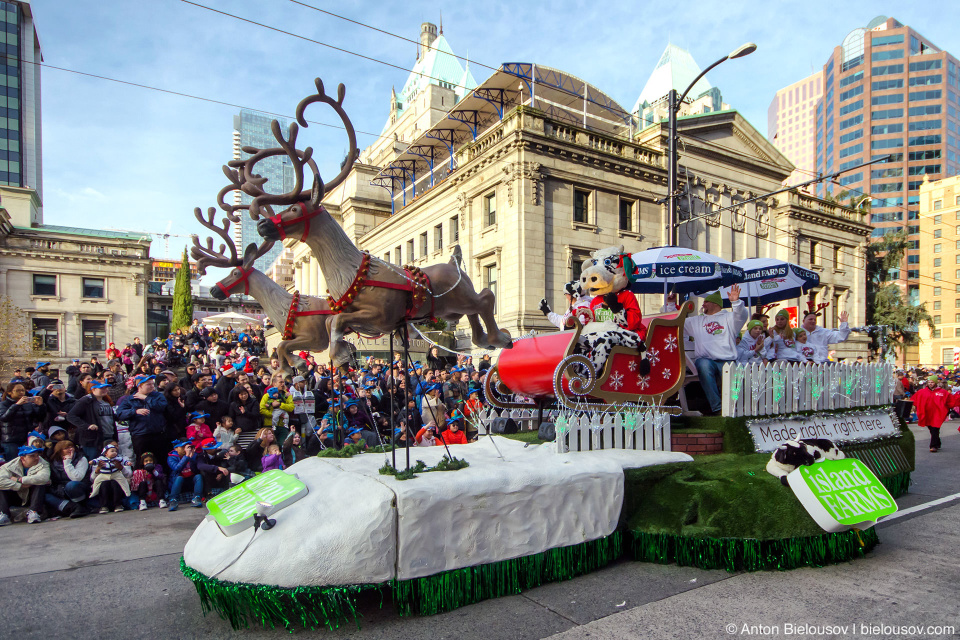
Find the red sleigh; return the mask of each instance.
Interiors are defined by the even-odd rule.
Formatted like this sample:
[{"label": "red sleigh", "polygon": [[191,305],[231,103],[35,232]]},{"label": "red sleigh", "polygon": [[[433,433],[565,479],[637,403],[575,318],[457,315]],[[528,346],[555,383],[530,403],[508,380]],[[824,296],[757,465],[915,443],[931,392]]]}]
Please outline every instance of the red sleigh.
[{"label": "red sleigh", "polygon": [[[502,351],[485,384],[486,398],[493,405],[500,408],[541,407],[555,400],[565,407],[577,410],[608,408],[612,405],[637,404],[659,405],[682,388],[686,371],[683,343],[683,324],[693,305],[687,301],[678,312],[645,317],[642,323],[647,327],[646,354],[651,366],[649,376],[639,376],[639,364],[643,356],[635,350],[620,346],[614,347],[601,372],[597,372],[588,358],[575,351],[583,325],[577,320],[575,330],[541,335],[516,341],[512,349]],[[513,402],[506,397],[515,394],[533,399],[534,404]],[[679,408],[666,407],[666,411],[679,412]]]}]

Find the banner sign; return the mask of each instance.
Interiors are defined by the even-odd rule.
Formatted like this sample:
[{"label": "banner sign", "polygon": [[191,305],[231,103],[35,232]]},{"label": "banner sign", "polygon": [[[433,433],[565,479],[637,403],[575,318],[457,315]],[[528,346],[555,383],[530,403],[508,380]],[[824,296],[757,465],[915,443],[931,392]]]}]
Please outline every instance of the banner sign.
[{"label": "banner sign", "polygon": [[880,518],[891,515],[899,509],[896,502],[877,477],[860,461],[853,457],[840,460],[830,460],[799,468],[788,474],[787,480],[797,498],[820,527],[829,532],[845,531],[851,528],[866,529],[875,525]]},{"label": "banner sign", "polygon": [[308,491],[307,486],[294,475],[280,470],[271,470],[248,480],[208,500],[207,505],[209,513],[208,518],[213,517],[225,535],[230,536],[237,534],[253,524],[258,502],[268,503],[270,507],[264,515],[269,516],[306,495]]},{"label": "banner sign", "polygon": [[854,412],[831,415],[800,416],[783,419],[767,419],[748,421],[747,426],[751,433],[757,452],[773,452],[785,441],[812,438],[826,438],[837,444],[861,442],[902,435],[899,428],[885,409],[865,412]]}]

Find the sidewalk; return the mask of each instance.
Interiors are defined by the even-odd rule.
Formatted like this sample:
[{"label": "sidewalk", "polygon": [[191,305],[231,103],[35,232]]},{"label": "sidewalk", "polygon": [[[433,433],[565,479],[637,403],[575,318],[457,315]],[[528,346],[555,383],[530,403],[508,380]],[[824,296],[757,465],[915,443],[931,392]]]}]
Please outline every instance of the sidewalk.
[{"label": "sidewalk", "polygon": [[[960,545],[960,499],[877,527],[881,542],[864,560],[816,569],[800,569],[788,572],[740,574],[715,583],[623,611],[553,636],[556,640],[644,638],[727,638],[744,636],[769,638],[826,637],[822,635],[789,634],[786,624],[848,625],[847,633],[837,633],[833,637],[946,637],[932,634],[861,635],[861,624],[909,625],[914,624],[955,625],[954,634],[960,634],[960,618],[956,601],[956,586],[960,578],[960,558],[955,551]],[[910,425],[917,440],[916,469],[910,491],[897,502],[901,509],[960,492],[960,421],[946,422],[940,431],[944,447],[937,453],[928,452],[929,430]],[[753,634],[743,633],[743,624],[767,626]],[[734,634],[727,631],[729,624],[735,625]]]}]

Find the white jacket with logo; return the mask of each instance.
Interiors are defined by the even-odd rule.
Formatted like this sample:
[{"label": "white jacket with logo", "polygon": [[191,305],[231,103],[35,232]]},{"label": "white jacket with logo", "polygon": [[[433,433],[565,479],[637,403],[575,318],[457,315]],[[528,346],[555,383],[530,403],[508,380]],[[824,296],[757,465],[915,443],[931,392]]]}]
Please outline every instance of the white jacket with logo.
[{"label": "white jacket with logo", "polygon": [[812,331],[808,332],[807,346],[813,347],[814,351],[813,362],[818,363],[823,363],[828,361],[829,349],[830,344],[842,342],[847,339],[851,331],[847,322],[842,322],[837,330],[829,330],[818,326]]},{"label": "white jacket with logo", "polygon": [[694,357],[725,361],[735,361],[738,357],[738,352],[736,339],[739,332],[747,321],[749,314],[742,301],[733,302],[731,310],[724,310],[712,315],[688,316],[684,326],[684,337],[693,337],[695,349]]}]

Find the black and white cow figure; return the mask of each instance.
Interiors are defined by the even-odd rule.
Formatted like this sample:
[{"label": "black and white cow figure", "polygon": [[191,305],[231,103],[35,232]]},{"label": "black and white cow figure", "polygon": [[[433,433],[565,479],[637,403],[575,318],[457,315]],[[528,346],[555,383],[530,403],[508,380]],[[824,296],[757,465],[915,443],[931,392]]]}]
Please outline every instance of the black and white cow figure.
[{"label": "black and white cow figure", "polygon": [[837,460],[845,458],[844,453],[831,441],[827,439],[803,439],[786,441],[777,448],[773,453],[765,468],[768,473],[779,478],[783,486],[788,486],[787,475],[799,467],[811,465],[826,460]]},{"label": "black and white cow figure", "polygon": [[[620,246],[601,249],[591,254],[591,258],[584,261],[580,279],[580,286],[586,294],[593,296],[590,306],[590,317],[580,334],[577,350],[588,357],[599,374],[602,370],[614,346],[623,346],[643,353],[646,349],[644,338],[646,330],[642,323],[642,316],[637,299],[629,290],[629,277],[626,270],[624,248]],[[650,363],[645,357],[640,363],[640,376],[649,375]]]}]

